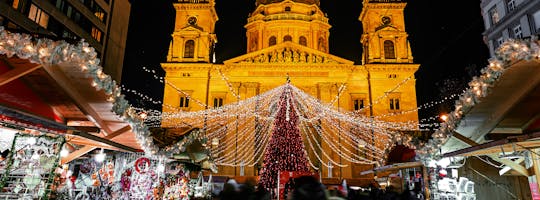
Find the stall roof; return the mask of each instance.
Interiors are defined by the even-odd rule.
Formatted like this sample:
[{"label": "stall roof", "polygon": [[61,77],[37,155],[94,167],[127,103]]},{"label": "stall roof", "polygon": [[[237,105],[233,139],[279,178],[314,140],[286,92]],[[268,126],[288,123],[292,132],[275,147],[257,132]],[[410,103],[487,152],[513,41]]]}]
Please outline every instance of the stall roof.
[{"label": "stall roof", "polygon": [[511,137],[504,139],[488,142],[481,144],[476,145],[444,154],[443,157],[462,156],[472,156],[487,155],[498,154],[504,152],[508,153],[516,151],[523,151],[533,149],[540,148],[540,132],[533,133],[524,135]]},{"label": "stall roof", "polygon": [[[455,131],[460,135],[471,140],[475,143],[480,144],[490,141],[501,139],[505,139],[508,137],[521,135],[535,131],[537,125],[540,119],[540,87],[540,64],[539,60],[525,61],[522,60],[511,65],[499,79],[488,95],[480,100],[469,112],[466,113]],[[453,136],[449,141],[442,146],[442,152],[446,153],[469,147],[471,145]]]},{"label": "stall roof", "polygon": [[[82,148],[72,148],[71,154],[67,157],[62,159],[63,163],[73,160],[97,148],[101,148],[120,151],[140,151],[141,148],[129,123],[118,116],[113,112],[113,104],[109,100],[109,96],[102,90],[97,90],[93,85],[93,80],[74,62],[69,61],[51,65],[39,65],[32,63],[28,60],[12,56],[0,55],[0,63],[9,69],[0,74],[0,87],[8,90],[15,84],[22,84],[47,105],[41,108],[47,110],[47,106],[53,111],[54,117],[45,112],[38,112],[34,109],[26,109],[21,106],[0,101],[2,107],[0,114],[18,120],[16,124],[27,128],[40,127],[53,133],[65,135],[67,141],[73,146]],[[20,91],[13,91],[9,93],[4,93],[3,99],[24,99]],[[26,123],[19,123],[21,120]]]}]

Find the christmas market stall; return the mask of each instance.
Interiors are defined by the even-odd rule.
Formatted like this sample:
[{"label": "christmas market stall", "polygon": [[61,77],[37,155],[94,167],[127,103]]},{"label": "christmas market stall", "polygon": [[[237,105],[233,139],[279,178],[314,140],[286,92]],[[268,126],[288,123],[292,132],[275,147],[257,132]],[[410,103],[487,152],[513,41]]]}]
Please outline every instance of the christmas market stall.
[{"label": "christmas market stall", "polygon": [[[181,134],[173,136],[166,144],[155,143],[153,138],[163,138],[168,132],[152,131],[143,123],[146,113],[129,105],[122,94],[122,90],[110,76],[102,72],[96,52],[83,41],[76,44],[33,37],[29,35],[7,32],[0,26],[0,135],[0,148],[1,152],[0,169],[0,198],[7,199],[90,199],[143,198],[187,199],[196,194],[200,196],[208,193],[206,184],[196,182],[190,185],[190,172],[200,171],[204,169],[215,170],[211,157],[205,146],[206,141],[198,129],[187,130]],[[174,193],[165,193],[172,187],[185,188]]]},{"label": "christmas market stall", "polygon": [[540,146],[540,114],[540,44],[538,40],[531,39],[527,40],[511,40],[502,44],[488,66],[482,70],[482,74],[472,80],[469,84],[470,88],[466,90],[456,102],[454,111],[448,115],[448,119],[434,135],[434,139],[417,151],[431,168],[433,199],[451,197],[476,199],[540,199],[539,187],[540,167],[538,161],[538,150]]}]

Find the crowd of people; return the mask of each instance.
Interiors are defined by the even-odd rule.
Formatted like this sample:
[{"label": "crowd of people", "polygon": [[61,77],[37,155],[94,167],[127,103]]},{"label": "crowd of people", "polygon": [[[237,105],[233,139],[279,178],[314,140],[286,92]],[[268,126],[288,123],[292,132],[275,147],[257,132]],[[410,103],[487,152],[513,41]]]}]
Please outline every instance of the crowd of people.
[{"label": "crowd of people", "polygon": [[[397,192],[390,186],[384,190],[373,187],[367,190],[362,191],[358,190],[350,190],[345,193],[336,189],[328,189],[313,176],[302,176],[295,179],[291,190],[290,190],[284,194],[286,200],[421,200],[417,198],[414,192],[410,191],[406,191],[402,193]],[[226,183],[222,191],[213,199],[226,200],[269,200],[277,198],[272,198],[272,194],[260,186],[255,187],[255,180],[249,180],[244,184],[237,184],[234,180]]]}]

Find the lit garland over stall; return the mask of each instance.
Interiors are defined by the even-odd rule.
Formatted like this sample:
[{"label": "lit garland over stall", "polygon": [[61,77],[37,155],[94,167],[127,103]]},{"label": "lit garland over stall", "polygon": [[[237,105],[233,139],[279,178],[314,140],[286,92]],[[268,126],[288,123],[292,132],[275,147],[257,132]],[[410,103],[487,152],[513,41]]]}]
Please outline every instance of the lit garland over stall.
[{"label": "lit garland over stall", "polygon": [[502,44],[496,53],[496,56],[489,61],[489,65],[482,70],[482,74],[468,83],[469,87],[459,98],[455,103],[455,110],[449,114],[446,122],[441,124],[441,126],[432,136],[433,139],[424,144],[420,144],[417,148],[417,154],[421,160],[427,162],[438,157],[440,147],[452,137],[452,133],[459,125],[465,113],[471,110],[476,104],[480,102],[482,98],[487,96],[491,88],[494,87],[497,81],[512,64],[520,60],[530,61],[531,60],[540,61],[540,41],[536,40],[529,41],[517,40],[510,40]]}]

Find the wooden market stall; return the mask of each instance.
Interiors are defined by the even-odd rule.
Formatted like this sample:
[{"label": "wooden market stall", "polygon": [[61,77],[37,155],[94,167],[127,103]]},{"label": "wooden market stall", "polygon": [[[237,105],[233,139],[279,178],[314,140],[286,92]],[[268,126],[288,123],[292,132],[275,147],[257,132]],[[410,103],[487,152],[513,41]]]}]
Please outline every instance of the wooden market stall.
[{"label": "wooden market stall", "polygon": [[[476,187],[478,199],[488,199],[498,197],[526,199],[540,199],[538,191],[538,184],[540,180],[540,175],[538,159],[538,150],[540,146],[540,89],[540,64],[539,57],[533,55],[527,59],[514,59],[504,66],[505,69],[495,81],[483,97],[479,98],[471,109],[463,113],[463,117],[453,132],[451,138],[441,148],[442,156],[447,157],[469,157],[463,168],[460,169],[460,174],[468,175],[476,178],[475,182],[485,183]],[[528,52],[518,52],[528,50],[527,45],[509,44],[514,46],[518,46],[524,49],[504,49],[509,56],[523,55]],[[501,169],[497,169],[490,166],[474,163],[484,161],[491,165],[500,164]],[[500,188],[497,183],[510,186],[507,188]],[[530,187],[517,187],[524,182]],[[533,46],[536,41],[530,41]]]}]

